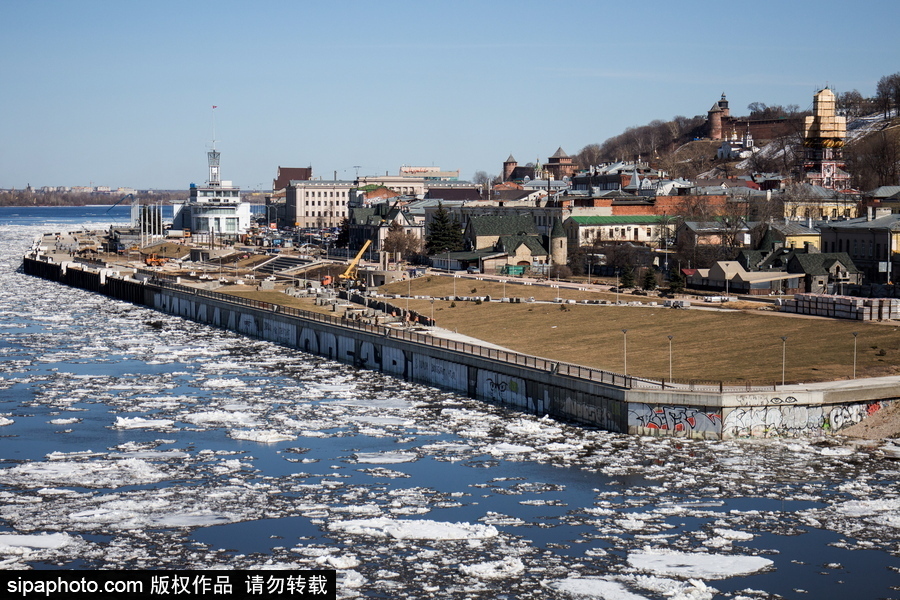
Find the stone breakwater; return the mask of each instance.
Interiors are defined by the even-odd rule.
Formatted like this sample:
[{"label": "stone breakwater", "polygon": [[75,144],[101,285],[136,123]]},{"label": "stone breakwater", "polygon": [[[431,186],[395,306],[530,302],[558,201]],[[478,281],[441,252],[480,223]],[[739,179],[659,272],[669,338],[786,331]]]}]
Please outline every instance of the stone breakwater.
[{"label": "stone breakwater", "polygon": [[366,369],[377,370],[413,381],[456,391],[477,398],[513,406],[530,412],[575,421],[608,430],[635,434],[720,439],[753,436],[814,436],[835,433],[882,410],[900,395],[900,378],[894,377],[757,389],[727,389],[720,387],[684,386],[635,378],[533,356],[403,330],[372,326],[347,320],[152,279],[137,279],[112,269],[83,265],[72,262],[58,263],[35,251],[22,260],[25,273],[153,308],[160,311],[320,355]]}]

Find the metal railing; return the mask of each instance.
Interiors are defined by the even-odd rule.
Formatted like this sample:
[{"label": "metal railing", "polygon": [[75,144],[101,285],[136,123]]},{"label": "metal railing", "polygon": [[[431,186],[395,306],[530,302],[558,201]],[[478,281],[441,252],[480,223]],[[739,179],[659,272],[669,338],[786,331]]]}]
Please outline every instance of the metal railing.
[{"label": "metal railing", "polygon": [[430,335],[382,326],[371,325],[367,323],[286,306],[187,286],[160,279],[154,279],[149,282],[158,287],[228,303],[245,306],[344,328],[367,332],[374,335],[396,339],[416,344],[464,353],[469,355],[582,380],[628,389],[662,390],[721,393],[726,392],[766,391],[774,388],[771,384],[755,384],[751,382],[738,382],[728,383],[721,381],[699,380],[655,380],[630,376],[585,366]]}]

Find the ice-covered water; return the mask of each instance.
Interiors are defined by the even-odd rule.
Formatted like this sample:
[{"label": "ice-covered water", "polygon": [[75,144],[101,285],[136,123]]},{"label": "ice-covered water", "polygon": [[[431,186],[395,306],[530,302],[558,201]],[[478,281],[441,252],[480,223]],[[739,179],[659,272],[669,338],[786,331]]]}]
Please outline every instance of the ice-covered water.
[{"label": "ice-covered water", "polygon": [[719,442],[640,438],[597,431],[521,413],[350,367],[17,273],[22,254],[36,233],[80,224],[21,225],[0,215],[0,567],[14,568],[335,568],[344,597],[527,598],[900,598],[900,461],[881,452],[882,445],[783,440]]}]

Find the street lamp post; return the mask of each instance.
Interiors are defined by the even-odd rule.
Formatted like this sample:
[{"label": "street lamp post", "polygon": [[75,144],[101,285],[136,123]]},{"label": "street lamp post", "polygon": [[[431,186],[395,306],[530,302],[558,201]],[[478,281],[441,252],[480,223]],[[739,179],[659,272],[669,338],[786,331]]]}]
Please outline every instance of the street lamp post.
[{"label": "street lamp post", "polygon": [[672,341],[674,336],[670,334],[667,336],[669,343],[669,378],[670,382],[673,378],[672,361]]},{"label": "street lamp post", "polygon": [[783,343],[782,364],[782,384],[784,387],[785,381],[785,373],[786,351],[786,344],[787,336],[780,336]]},{"label": "street lamp post", "polygon": [[856,377],[857,367],[857,340],[858,332],[852,332],[854,339],[854,343],[853,366],[853,379],[857,378]]},{"label": "street lamp post", "polygon": [[627,375],[627,333],[628,329],[622,329],[623,335],[623,375]]}]

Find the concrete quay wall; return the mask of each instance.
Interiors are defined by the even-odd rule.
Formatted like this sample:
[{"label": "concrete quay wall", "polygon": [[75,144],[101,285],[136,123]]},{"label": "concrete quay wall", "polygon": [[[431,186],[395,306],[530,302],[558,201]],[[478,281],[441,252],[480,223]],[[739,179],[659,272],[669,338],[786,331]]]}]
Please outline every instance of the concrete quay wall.
[{"label": "concrete quay wall", "polygon": [[553,370],[556,363],[522,356],[519,363],[511,362],[507,352],[409,332],[377,328],[351,321],[345,322],[315,313],[303,314],[280,306],[257,302],[244,304],[191,291],[146,285],[148,306],[165,313],[208,324],[343,362],[361,368],[380,371],[412,381],[511,406],[530,412],[581,422],[612,431],[625,432],[628,428],[624,399],[625,388],[561,375]]},{"label": "concrete quay wall", "polygon": [[164,312],[354,365],[532,412],[591,425],[609,431],[646,435],[725,439],[750,436],[803,436],[833,433],[883,408],[900,394],[896,384],[870,385],[843,388],[759,390],[742,392],[690,390],[541,358],[405,331],[382,328],[324,315],[163,282],[133,280],[106,269],[97,269],[71,263],[59,264],[26,257],[23,266],[26,273],[142,305]]}]

